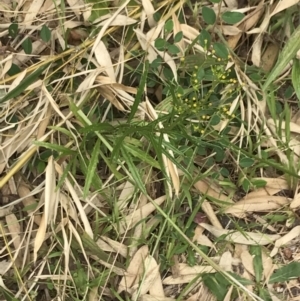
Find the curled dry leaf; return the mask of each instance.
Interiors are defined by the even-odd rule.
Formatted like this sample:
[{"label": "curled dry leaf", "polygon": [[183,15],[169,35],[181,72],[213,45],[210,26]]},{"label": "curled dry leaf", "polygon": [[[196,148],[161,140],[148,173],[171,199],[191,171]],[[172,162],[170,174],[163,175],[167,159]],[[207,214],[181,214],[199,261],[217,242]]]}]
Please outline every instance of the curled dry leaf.
[{"label": "curled dry leaf", "polygon": [[46,169],[45,193],[44,208],[44,212],[35,238],[34,245],[34,261],[36,261],[37,257],[37,253],[39,250],[45,238],[47,226],[54,212],[52,211],[56,208],[54,208],[53,204],[55,204],[55,174],[54,161],[53,156],[49,156],[48,163]]},{"label": "curled dry leaf", "polygon": [[[176,196],[178,196],[180,187],[180,183],[178,170],[176,165],[169,159],[164,154],[162,155],[164,164],[166,169],[167,175],[171,177]],[[149,117],[153,120],[159,119],[157,113],[150,102],[148,98],[146,96],[146,106]],[[163,134],[163,137],[165,141],[169,143],[169,138],[167,134]],[[158,125],[160,129],[163,129],[164,127],[161,121],[160,123],[159,121]],[[169,154],[173,157],[174,157],[173,151],[172,150],[168,150]],[[171,186],[169,190],[170,192],[170,196],[171,198],[172,191]],[[168,185],[170,186],[169,182],[168,180]]]},{"label": "curled dry leaf", "polygon": [[219,190],[219,192],[212,188],[210,184],[203,180],[199,180],[201,181],[197,181],[193,186],[203,194],[211,197],[218,200],[229,203],[233,203],[233,200],[229,197],[224,194]]},{"label": "curled dry leaf", "polygon": [[247,194],[244,198],[245,199],[258,197],[269,196],[273,195],[283,190],[288,189],[289,189],[289,186],[286,180],[287,179],[279,178],[271,178],[261,177],[259,178],[253,178],[254,181],[259,180],[266,181],[266,186],[255,190]]},{"label": "curled dry leaf", "polygon": [[[163,284],[166,285],[175,285],[193,282],[197,277],[198,281],[202,278],[199,277],[199,273],[196,274],[190,274],[181,276],[174,278],[172,277],[174,276],[165,277],[167,278],[163,279]],[[203,267],[203,272],[200,273],[213,273],[211,267]]]},{"label": "curled dry leaf", "polygon": [[[82,221],[82,224],[83,222],[85,232],[86,232],[92,239],[94,234],[86,214],[82,205],[79,197],[75,189],[74,188],[74,184],[72,185],[68,179],[67,177],[65,180],[65,182],[66,188],[69,192],[78,210],[78,215]],[[55,168],[59,175],[61,175],[63,174],[63,170],[59,164],[55,163]],[[82,196],[82,191],[81,194]]]},{"label": "curled dry leaf", "polygon": [[277,2],[277,4],[273,11],[272,10],[271,16],[273,16],[278,13],[290,7],[299,3],[299,0],[284,0],[286,1],[281,1]]},{"label": "curled dry leaf", "polygon": [[78,18],[79,18],[82,12],[85,8],[85,4],[84,0],[67,0],[67,2],[69,5],[70,9],[74,12],[77,17]]},{"label": "curled dry leaf", "polygon": [[[203,211],[206,215],[211,223],[211,224],[220,229],[224,229],[223,228],[216,215],[210,203],[206,200],[204,200],[201,207]],[[202,197],[201,198],[202,200]]]},{"label": "curled dry leaf", "polygon": [[155,12],[155,10],[150,0],[142,0],[142,5],[145,12],[147,16],[148,22],[149,27],[152,28],[156,25],[156,21],[155,21],[153,16]]},{"label": "curled dry leaf", "polygon": [[223,253],[220,259],[219,264],[219,265],[223,270],[228,272],[232,272],[232,255],[230,251],[227,251]]},{"label": "curled dry leaf", "polygon": [[200,225],[216,237],[219,238],[220,236],[224,237],[224,240],[231,242],[248,245],[267,245],[280,238],[280,235],[271,235],[260,233],[243,232],[243,233],[237,231],[223,230],[218,229],[215,227],[208,224],[203,223]]},{"label": "curled dry leaf", "polygon": [[177,300],[172,298],[166,297],[162,297],[152,296],[150,295],[146,294],[142,296],[140,296],[138,300],[141,301],[175,301]]},{"label": "curled dry leaf", "polygon": [[[150,214],[156,209],[154,205],[151,203],[149,203],[136,210],[131,214],[127,216],[126,216],[124,220],[118,223],[120,228],[120,234],[124,233],[133,227],[139,222]],[[159,206],[166,200],[166,196],[162,196],[158,198],[153,201]]]},{"label": "curled dry leaf", "polygon": [[221,26],[217,26],[217,28],[221,30],[224,35],[231,36],[235,36],[240,33],[241,33],[241,31],[238,27],[234,26],[225,25]]},{"label": "curled dry leaf", "polygon": [[246,270],[253,276],[255,276],[255,273],[253,265],[253,257],[249,252],[248,250],[244,250],[241,254],[240,257],[243,265]]},{"label": "curled dry leaf", "polygon": [[[205,272],[212,273],[216,271],[211,267],[209,266],[201,266],[199,265],[191,266],[185,263],[179,263],[178,266],[178,275],[176,276],[181,276],[195,274],[200,274]],[[174,278],[176,278],[175,276]]]},{"label": "curled dry leaf", "polygon": [[97,61],[101,67],[104,67],[105,71],[110,78],[115,82],[116,82],[116,77],[114,69],[112,63],[110,55],[103,41],[100,41],[94,49],[94,53]]},{"label": "curled dry leaf", "polygon": [[290,199],[285,197],[279,196],[264,196],[260,197],[250,198],[244,199],[236,203],[225,210],[224,213],[231,214],[237,217],[241,218],[246,216],[246,213],[253,212],[260,212],[271,211],[275,209],[278,209],[285,205],[289,204],[290,200]]},{"label": "curled dry leaf", "polygon": [[21,238],[20,233],[22,233],[20,224],[15,214],[10,214],[5,216],[5,220],[7,225],[8,231],[8,233],[12,238],[13,243],[15,250],[19,250],[19,249],[21,245]]},{"label": "curled dry leaf", "polygon": [[105,236],[101,236],[96,242],[99,247],[104,251],[117,253],[124,257],[125,259],[128,255],[128,247],[125,245],[117,241],[115,241]]},{"label": "curled dry leaf", "polygon": [[118,209],[122,211],[125,207],[126,208],[128,202],[133,195],[135,190],[135,187],[132,182],[126,181],[124,186],[121,192],[117,202],[116,205],[118,208]]},{"label": "curled dry leaf", "polygon": [[300,226],[296,226],[286,234],[280,238],[276,240],[274,248],[271,253],[270,256],[273,257],[277,254],[279,248],[288,243],[297,237],[299,237],[300,235]]},{"label": "curled dry leaf", "polygon": [[160,276],[159,271],[159,265],[157,264],[155,259],[150,255],[148,255],[145,260],[144,262],[142,276],[141,274],[142,279],[143,280],[138,283],[137,283],[131,288],[132,294],[132,299],[135,300],[137,299],[138,295],[144,295],[149,291],[150,294],[154,296],[164,297],[164,293]]},{"label": "curled dry leaf", "polygon": [[278,44],[270,43],[267,46],[267,47],[262,56],[261,61],[261,67],[264,71],[269,72],[274,66],[277,60],[280,48]]},{"label": "curled dry leaf", "polygon": [[36,18],[36,17],[40,12],[40,10],[44,2],[44,0],[33,0],[35,1],[31,1],[30,7],[28,9],[23,22],[26,26],[30,26],[33,23]]},{"label": "curled dry leaf", "polygon": [[134,285],[135,281],[139,281],[139,273],[140,267],[142,267],[146,257],[148,256],[149,251],[148,246],[142,246],[134,255],[131,261],[130,262],[125,274],[122,278],[119,284],[118,289],[118,293],[120,293],[125,290],[125,291],[129,291],[132,286]]},{"label": "curled dry leaf", "polygon": [[[37,203],[34,197],[30,195],[31,192],[27,186],[23,183],[18,187],[18,193],[20,197],[20,198],[24,198],[22,202],[23,202],[24,207],[28,207],[27,208],[37,205]],[[35,214],[37,215],[34,215],[34,220],[37,225],[40,225],[41,221],[41,217],[39,214]],[[34,210],[28,209],[27,212],[30,216],[30,214],[34,214]]]}]

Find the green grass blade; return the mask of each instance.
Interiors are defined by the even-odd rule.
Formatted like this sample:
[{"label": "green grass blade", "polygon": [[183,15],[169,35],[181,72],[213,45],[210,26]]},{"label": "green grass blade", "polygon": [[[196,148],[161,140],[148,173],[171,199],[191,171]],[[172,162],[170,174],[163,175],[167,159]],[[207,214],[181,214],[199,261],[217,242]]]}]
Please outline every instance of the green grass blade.
[{"label": "green grass blade", "polygon": [[31,75],[26,76],[24,80],[15,88],[9,92],[2,98],[0,99],[0,103],[2,103],[18,96],[25,91],[26,88],[36,81],[39,77],[46,69],[49,65],[50,64],[45,64],[47,65],[42,66],[30,74]]},{"label": "green grass blade", "polygon": [[292,83],[296,94],[299,101],[300,101],[300,60],[298,59],[294,59],[294,61],[292,69]]},{"label": "green grass blade", "polygon": [[97,141],[92,153],[91,159],[89,163],[88,168],[87,176],[85,181],[85,185],[83,191],[83,196],[85,199],[89,191],[97,166],[99,160],[100,146],[100,141],[98,138]]},{"label": "green grass blade", "polygon": [[263,86],[263,89],[265,92],[270,85],[277,77],[287,65],[295,56],[297,52],[300,48],[300,27],[298,27],[293,33],[291,37],[288,40],[280,55],[278,60],[275,66],[267,78],[267,79]]},{"label": "green grass blade", "polygon": [[128,118],[128,122],[130,122],[133,118],[138,108],[138,107],[142,100],[142,98],[144,91],[145,86],[147,81],[149,65],[149,61],[147,60],[145,63],[144,71],[142,75],[141,79],[137,92],[133,105],[132,105],[130,114]]},{"label": "green grass blade", "polygon": [[141,191],[145,194],[147,194],[145,186],[139,173],[138,170],[134,164],[131,157],[128,153],[127,151],[123,146],[121,149],[121,152],[127,165],[128,165],[129,171],[130,171],[132,180],[134,180],[134,184],[136,184]]},{"label": "green grass blade", "polygon": [[51,150],[56,151],[59,153],[62,153],[64,155],[72,155],[76,154],[76,152],[70,149],[63,146],[46,142],[38,141],[34,141],[33,143],[38,146],[43,147],[44,147]]}]

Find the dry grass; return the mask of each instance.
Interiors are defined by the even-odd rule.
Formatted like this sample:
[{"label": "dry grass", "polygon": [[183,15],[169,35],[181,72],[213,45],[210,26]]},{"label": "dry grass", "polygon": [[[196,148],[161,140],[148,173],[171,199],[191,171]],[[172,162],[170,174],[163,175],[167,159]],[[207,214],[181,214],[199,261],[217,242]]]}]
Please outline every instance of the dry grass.
[{"label": "dry grass", "polygon": [[[0,203],[0,288],[5,300],[218,300],[209,288],[218,275],[227,279],[225,300],[299,300],[298,279],[270,284],[269,279],[277,268],[299,261],[298,240],[300,229],[298,225],[299,191],[299,112],[295,95],[280,98],[280,89],[287,89],[290,84],[291,62],[300,46],[298,28],[299,1],[249,1],[249,5],[233,0],[214,5],[210,2],[178,1],[122,1],[100,2],[96,5],[80,0],[58,2],[37,0],[14,2],[5,0],[0,3],[0,73],[0,122],[1,126],[0,149],[1,196]],[[164,90],[170,82],[162,67],[156,75],[161,81],[150,87],[145,58],[151,62],[160,58],[174,84],[203,58],[216,60],[215,53],[195,42],[206,23],[201,14],[203,5],[212,8],[218,17],[225,11],[238,11],[247,15],[243,20],[233,25],[218,23],[207,27],[213,39],[228,46],[231,52],[223,71],[231,69],[237,79],[224,86],[220,94],[220,107],[230,118],[223,118],[203,135],[203,146],[227,138],[223,159],[208,167],[206,163],[218,153],[214,148],[208,153],[200,153],[192,143],[198,140],[184,127],[199,121],[194,115],[184,119],[173,113],[175,92],[165,97]],[[183,38],[176,44],[180,51],[175,55],[158,50],[155,45],[156,38],[172,38],[182,31]],[[258,70],[262,70],[261,83],[250,77]],[[174,25],[170,33],[164,31],[170,19]],[[185,68],[181,67],[180,59],[187,54]],[[235,112],[239,112],[239,124],[233,122]],[[222,169],[228,165],[229,175],[223,176]],[[230,93],[235,90],[235,97],[227,104]],[[283,102],[283,108],[279,115],[276,106]],[[12,23],[18,24],[16,35],[13,31]],[[155,15],[158,11],[162,17],[158,22]],[[286,19],[290,26],[280,26]]]}]

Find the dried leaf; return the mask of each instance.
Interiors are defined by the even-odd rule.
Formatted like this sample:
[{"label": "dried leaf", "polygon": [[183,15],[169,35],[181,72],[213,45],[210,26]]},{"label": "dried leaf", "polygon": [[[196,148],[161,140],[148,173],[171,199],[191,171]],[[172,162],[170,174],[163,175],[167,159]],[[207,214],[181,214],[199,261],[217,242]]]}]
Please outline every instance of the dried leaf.
[{"label": "dried leaf", "polygon": [[244,232],[242,233],[237,231],[223,230],[218,229],[215,227],[208,224],[202,223],[200,225],[207,230],[216,237],[219,238],[220,236],[224,237],[224,240],[231,242],[248,245],[267,245],[280,238],[280,235],[271,235],[260,233]]}]

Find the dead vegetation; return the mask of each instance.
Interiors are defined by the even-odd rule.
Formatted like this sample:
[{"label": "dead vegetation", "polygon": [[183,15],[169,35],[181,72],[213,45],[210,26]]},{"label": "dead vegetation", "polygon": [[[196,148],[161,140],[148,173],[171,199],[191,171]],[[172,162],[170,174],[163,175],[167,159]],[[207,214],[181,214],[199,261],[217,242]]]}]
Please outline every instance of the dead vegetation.
[{"label": "dead vegetation", "polygon": [[235,0],[213,1],[101,1],[97,3],[79,0],[55,1],[5,1],[0,2],[0,122],[1,126],[0,147],[0,290],[4,300],[225,300],[299,300],[299,154],[300,115],[298,110],[300,73],[297,53],[300,47],[299,1],[239,1]]}]

